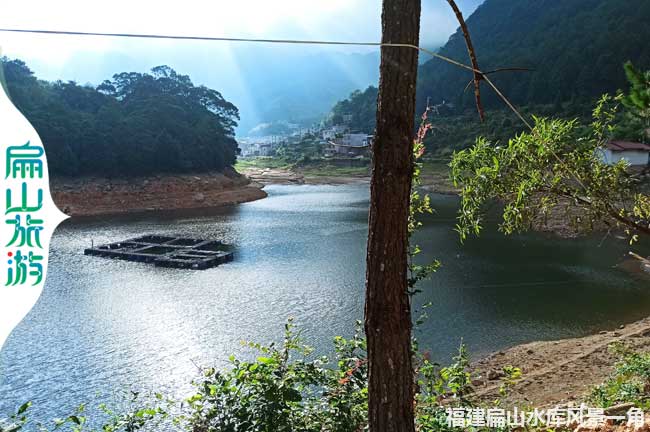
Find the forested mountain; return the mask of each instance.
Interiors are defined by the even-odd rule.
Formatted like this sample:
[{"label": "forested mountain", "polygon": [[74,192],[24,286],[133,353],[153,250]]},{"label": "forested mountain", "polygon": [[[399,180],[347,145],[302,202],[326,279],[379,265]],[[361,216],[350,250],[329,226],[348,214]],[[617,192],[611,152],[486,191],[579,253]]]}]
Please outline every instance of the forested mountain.
[{"label": "forested mountain", "polygon": [[45,146],[50,172],[55,175],[135,175],[166,172],[179,172],[221,170],[235,163],[237,151],[234,130],[239,117],[238,109],[217,91],[203,86],[194,86],[188,76],[179,74],[167,66],[156,67],[149,73],[120,73],[96,87],[79,85],[73,82],[55,82],[39,81],[23,61],[1,58],[9,93],[14,103],[29,120],[38,132]]},{"label": "forested mountain", "polygon": [[[503,67],[520,67],[533,68],[533,72],[505,72],[492,75],[493,81],[516,103],[521,105],[550,104],[569,101],[590,103],[603,92],[613,92],[626,86],[626,78],[622,71],[622,64],[629,59],[642,70],[650,69],[650,25],[650,1],[644,0],[486,0],[467,20],[481,69],[486,71]],[[428,96],[434,105],[444,100],[455,103],[461,108],[470,108],[474,105],[473,91],[463,91],[472,77],[470,72],[433,58],[420,67],[418,87],[418,111],[424,110]],[[444,55],[468,63],[467,50],[461,32],[457,31],[439,52]],[[485,84],[484,99],[488,107],[503,106]]]},{"label": "forested mountain", "polygon": [[[565,117],[588,117],[597,98],[604,93],[628,89],[628,84],[622,65],[630,59],[640,70],[650,70],[650,25],[650,0],[486,0],[467,20],[481,68],[486,71],[504,67],[523,67],[535,70],[527,72],[503,72],[489,76],[526,115]],[[474,143],[477,136],[485,136],[494,142],[506,140],[523,130],[521,123],[486,84],[482,83],[482,98],[488,113],[486,122],[480,124],[476,113],[473,88],[467,86],[472,78],[471,72],[437,59],[431,59],[419,67],[417,106],[418,118],[428,103],[435,107],[429,118],[434,126],[427,139],[427,146],[434,154],[446,157],[455,149],[464,148]],[[374,128],[374,106],[368,102],[377,94],[358,91],[335,105],[330,114],[330,120],[343,113],[353,114],[352,126],[371,133]],[[461,32],[457,31],[439,53],[469,64],[465,42]]]},{"label": "forested mountain", "polygon": [[351,93],[348,98],[340,101],[335,104],[331,111],[329,121],[333,124],[342,124],[345,115],[352,115],[350,123],[355,131],[371,134],[375,128],[378,90],[377,87],[370,86],[364,91],[357,90]]},{"label": "forested mountain", "polygon": [[241,118],[236,129],[238,135],[244,136],[257,126],[269,123],[288,122],[307,126],[322,117],[334,103],[357,88],[364,88],[378,82],[379,64],[379,53],[374,51],[363,53],[347,53],[315,46],[254,44],[221,45],[217,44],[183,43],[164,45],[156,44],[152,46],[142,41],[137,40],[122,48],[116,46],[114,51],[81,51],[67,59],[59,66],[18,56],[27,62],[38,77],[52,81],[63,77],[77,82],[98,84],[118,71],[147,71],[156,65],[165,64],[192,77],[193,82],[219,89],[223,96],[239,108]]}]

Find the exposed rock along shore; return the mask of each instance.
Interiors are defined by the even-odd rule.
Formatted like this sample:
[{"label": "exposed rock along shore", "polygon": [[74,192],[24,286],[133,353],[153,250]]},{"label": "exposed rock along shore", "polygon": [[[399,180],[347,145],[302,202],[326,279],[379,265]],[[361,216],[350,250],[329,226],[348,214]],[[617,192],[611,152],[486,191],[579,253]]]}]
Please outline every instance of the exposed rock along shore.
[{"label": "exposed rock along shore", "polygon": [[252,201],[267,197],[266,192],[262,190],[263,186],[230,169],[222,173],[189,174],[185,175],[160,175],[148,177],[113,179],[89,177],[79,178],[55,178],[51,180],[52,195],[55,203],[65,213],[72,216],[88,216],[150,211],[209,208],[218,207]]}]

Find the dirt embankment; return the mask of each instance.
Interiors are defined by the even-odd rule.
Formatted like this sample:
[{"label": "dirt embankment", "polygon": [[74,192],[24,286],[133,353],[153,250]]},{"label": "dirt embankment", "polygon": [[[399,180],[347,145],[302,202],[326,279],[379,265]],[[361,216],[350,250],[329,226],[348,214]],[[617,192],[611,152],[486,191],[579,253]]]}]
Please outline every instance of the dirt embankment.
[{"label": "dirt embankment", "polygon": [[55,202],[62,211],[73,216],[85,216],[163,210],[210,208],[257,200],[268,196],[262,189],[263,186],[232,170],[228,170],[223,173],[210,173],[186,175],[163,175],[124,179],[113,179],[89,177],[83,178],[56,178],[51,181],[52,195]]},{"label": "dirt embankment", "polygon": [[248,168],[240,171],[253,181],[265,184],[337,184],[366,183],[370,181],[370,177],[366,175],[314,175],[306,174],[300,171],[276,168]]},{"label": "dirt embankment", "polygon": [[520,345],[498,352],[478,361],[474,365],[478,375],[475,385],[475,390],[480,399],[490,401],[499,398],[500,377],[504,366],[512,366],[521,368],[522,376],[510,389],[507,397],[504,401],[505,406],[518,406],[547,407],[565,404],[580,403],[593,387],[605,381],[612,372],[617,359],[607,348],[612,342],[622,342],[636,351],[643,352],[650,350],[650,317],[615,329],[580,338],[536,342]]}]

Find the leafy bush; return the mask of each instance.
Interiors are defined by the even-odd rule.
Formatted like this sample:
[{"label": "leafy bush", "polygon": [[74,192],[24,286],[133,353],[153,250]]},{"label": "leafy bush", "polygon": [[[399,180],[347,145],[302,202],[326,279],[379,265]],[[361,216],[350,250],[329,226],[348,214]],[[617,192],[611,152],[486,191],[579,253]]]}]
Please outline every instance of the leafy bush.
[{"label": "leafy bush", "polygon": [[[203,370],[201,378],[195,382],[195,394],[185,401],[177,402],[165,399],[161,394],[144,395],[134,391],[126,396],[126,405],[121,409],[111,409],[102,404],[95,416],[91,416],[85,406],[81,405],[74,414],[56,420],[50,425],[32,425],[26,420],[31,404],[24,404],[16,414],[0,425],[0,432],[20,432],[32,426],[41,431],[101,432],[125,432],[171,430],[199,432],[357,432],[367,430],[367,383],[366,342],[362,335],[361,322],[357,323],[355,335],[349,339],[335,337],[333,357],[314,357],[312,349],[302,344],[300,335],[291,320],[286,324],[284,338],[281,344],[262,345],[254,343],[247,344],[260,354],[252,361],[244,361],[231,357],[231,368],[222,371],[212,368]],[[467,349],[462,343],[451,364],[444,367],[430,360],[427,354],[417,353],[416,358],[417,387],[415,397],[417,431],[444,432],[453,430],[447,425],[446,407],[482,406],[472,400],[472,377]]]},{"label": "leafy bush", "polygon": [[203,379],[197,383],[197,393],[189,399],[190,416],[189,421],[195,432],[229,431],[355,431],[364,427],[367,400],[365,354],[365,342],[360,336],[360,324],[355,335],[350,341],[340,337],[335,338],[335,356],[332,362],[326,357],[310,360],[311,348],[302,345],[298,333],[294,332],[293,325],[291,321],[285,326],[285,336],[282,346],[249,344],[263,355],[252,362],[241,361],[231,357],[232,370],[224,372],[213,369],[205,370]]},{"label": "leafy bush", "polygon": [[609,350],[620,357],[611,376],[602,384],[594,388],[589,397],[589,401],[599,406],[607,407],[622,403],[632,402],[638,407],[644,409],[650,408],[650,353],[637,353],[622,344],[618,343],[610,345]]}]

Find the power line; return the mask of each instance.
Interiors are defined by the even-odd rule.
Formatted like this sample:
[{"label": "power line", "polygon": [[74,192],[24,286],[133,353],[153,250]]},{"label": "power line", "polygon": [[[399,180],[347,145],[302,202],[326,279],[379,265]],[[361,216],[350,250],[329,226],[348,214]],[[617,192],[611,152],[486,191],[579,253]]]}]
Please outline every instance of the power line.
[{"label": "power line", "polygon": [[236,42],[280,44],[321,45],[346,46],[363,46],[408,48],[413,49],[480,75],[486,82],[530,130],[532,126],[487,76],[480,70],[435,52],[416,45],[399,43],[365,42],[336,41],[322,40],[276,39],[254,38],[217,37],[203,36],[150,34],[89,32],[54,30],[30,29],[18,29],[0,28],[0,32],[57,35],[133,38],[184,40],[205,41]]},{"label": "power line", "polygon": [[160,39],[183,40],[206,41],[235,42],[278,44],[324,45],[345,46],[397,47],[414,49],[455,65],[474,72],[481,72],[465,64],[416,45],[397,43],[336,41],[324,40],[275,39],[256,38],[215,37],[207,36],[177,35],[153,34],[118,33],[102,32],[91,32],[35,29],[16,29],[0,28],[0,32],[39,34],[54,35],[83,36],[132,38]]},{"label": "power line", "polygon": [[280,39],[235,38],[231,37],[220,37],[202,36],[180,35],[148,34],[120,33],[88,32],[76,31],[45,30],[31,29],[10,29],[0,28],[0,32],[29,33],[57,35],[88,36],[139,38],[167,39],[190,40],[237,42],[273,43],[290,44],[307,44],[330,45],[345,45],[368,46],[381,46],[382,44],[378,42],[360,42],[338,41],[308,40]]}]

